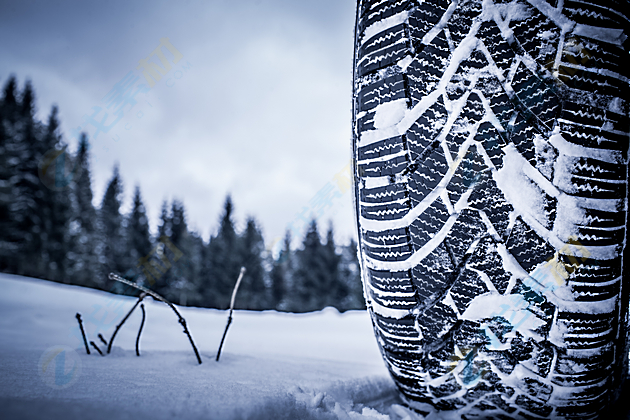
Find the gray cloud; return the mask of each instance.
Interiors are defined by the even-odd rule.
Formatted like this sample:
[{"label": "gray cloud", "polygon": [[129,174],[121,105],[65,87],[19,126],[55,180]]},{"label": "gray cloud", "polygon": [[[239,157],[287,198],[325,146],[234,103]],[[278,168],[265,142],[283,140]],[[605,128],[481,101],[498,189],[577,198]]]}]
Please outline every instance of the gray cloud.
[{"label": "gray cloud", "polygon": [[[39,118],[45,118],[53,102],[59,105],[66,139],[71,129],[83,124],[83,117],[130,71],[158,46],[160,38],[168,37],[184,58],[147,93],[137,95],[138,103],[110,132],[93,140],[93,185],[98,203],[115,162],[119,162],[126,189],[127,207],[134,183],[140,185],[154,226],[163,199],[179,198],[185,202],[190,223],[206,237],[217,227],[217,219],[226,194],[232,193],[240,222],[249,213],[261,221],[268,242],[279,236],[302,208],[346,166],[350,162],[352,47],[355,2],[348,0],[294,1],[260,1],[160,2],[21,2],[0,6],[0,35],[4,41],[0,47],[0,79],[4,82],[10,73],[33,81],[38,96]],[[350,192],[344,193],[322,217],[322,228],[333,217],[341,241],[355,234]]]}]

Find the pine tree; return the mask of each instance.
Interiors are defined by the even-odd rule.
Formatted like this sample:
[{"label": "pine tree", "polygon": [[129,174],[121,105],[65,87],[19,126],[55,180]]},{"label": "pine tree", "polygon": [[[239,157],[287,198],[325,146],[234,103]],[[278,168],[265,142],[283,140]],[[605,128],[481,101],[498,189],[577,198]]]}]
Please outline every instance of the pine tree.
[{"label": "pine tree", "polygon": [[363,287],[361,279],[360,264],[359,265],[357,244],[352,238],[349,245],[343,246],[341,254],[340,268],[339,268],[341,279],[346,286],[348,291],[346,299],[343,300],[341,310],[349,310],[366,309],[363,293]]},{"label": "pine tree", "polygon": [[340,263],[341,257],[337,253],[336,246],[334,240],[334,229],[331,223],[327,232],[326,242],[323,248],[324,268],[324,281],[320,286],[322,289],[322,307],[330,306],[342,310],[343,302],[346,298],[348,294],[348,290],[347,286],[340,276]]},{"label": "pine tree", "polygon": [[114,286],[109,290],[121,291],[122,287],[110,284],[107,280],[107,276],[111,271],[122,275],[126,273],[128,266],[125,262],[126,258],[124,253],[125,247],[123,224],[123,217],[120,211],[123,189],[122,183],[117,164],[114,168],[112,177],[106,189],[99,212],[100,235],[102,244],[102,253],[100,256],[102,271],[101,277],[108,286]]},{"label": "pine tree", "polygon": [[[48,277],[53,280],[69,283],[68,270],[69,261],[68,254],[74,249],[74,235],[71,235],[69,228],[71,217],[71,204],[69,192],[70,183],[74,172],[67,173],[67,168],[72,168],[74,163],[72,157],[68,154],[59,134],[59,123],[57,115],[58,111],[56,107],[53,107],[46,128],[46,132],[40,145],[38,154],[40,162],[45,161],[47,154],[52,152],[56,157],[54,162],[55,184],[51,185],[43,182],[40,169],[40,176],[42,182],[38,183],[38,189],[44,199],[40,209],[43,210],[41,214],[47,235],[44,245],[45,251],[49,258]],[[23,112],[33,112],[26,109]]]},{"label": "pine tree", "polygon": [[273,261],[270,274],[271,288],[271,307],[277,310],[286,310],[291,306],[290,302],[291,296],[289,292],[292,284],[293,270],[293,253],[291,249],[291,232],[287,229],[283,242],[283,247],[277,259]]},{"label": "pine tree", "polygon": [[185,213],[185,209],[183,203],[177,200],[173,200],[171,208],[170,227],[171,225],[171,234],[170,238],[160,238],[163,242],[162,251],[168,261],[168,268],[164,276],[168,287],[167,296],[183,305],[187,304],[188,296],[195,293],[195,284],[194,280],[195,271],[191,261],[192,253],[191,239],[186,220]]},{"label": "pine tree", "polygon": [[302,248],[296,252],[296,262],[297,264],[292,291],[292,301],[289,309],[294,312],[308,312],[322,309],[327,299],[326,295],[329,291],[325,288],[328,286],[326,259],[324,247],[321,242],[316,221],[312,219],[303,242]]},{"label": "pine tree", "polygon": [[141,260],[149,255],[153,248],[149,226],[149,223],[145,207],[142,201],[140,187],[136,186],[134,191],[133,206],[128,218],[126,226],[126,248],[129,259],[130,269],[134,274],[138,275],[142,273]]},{"label": "pine tree", "polygon": [[17,272],[17,266],[16,255],[18,251],[20,241],[11,205],[15,202],[15,193],[12,178],[15,174],[18,158],[16,153],[17,141],[15,134],[15,127],[17,119],[17,82],[15,76],[11,76],[5,85],[0,103],[0,271],[13,273]]},{"label": "pine tree", "polygon": [[263,264],[264,240],[255,220],[250,216],[246,223],[246,227],[240,238],[241,246],[239,247],[241,251],[240,259],[242,265],[247,269],[239,289],[239,293],[236,306],[243,309],[258,310],[269,309],[269,303],[268,292],[265,282],[265,272]]},{"label": "pine tree", "polygon": [[204,270],[205,274],[203,279],[204,299],[209,306],[223,309],[228,307],[231,293],[240,270],[241,265],[239,247],[240,243],[234,226],[234,222],[232,217],[233,211],[233,204],[230,196],[228,195],[225,202],[223,214],[221,215],[220,226],[217,235],[211,238],[207,248],[204,265]]},{"label": "pine tree", "polygon": [[151,264],[153,268],[150,276],[148,276],[148,283],[150,287],[158,293],[168,298],[172,298],[170,290],[169,280],[172,278],[167,272],[171,267],[165,245],[165,237],[170,241],[172,234],[172,209],[169,209],[168,200],[163,200],[161,208],[160,219],[160,223],[158,227],[158,235],[156,242],[155,252],[145,258],[145,263]]},{"label": "pine tree", "polygon": [[49,202],[46,198],[47,194],[38,177],[38,164],[41,157],[41,149],[40,140],[42,135],[40,125],[34,120],[34,94],[31,84],[27,82],[23,91],[21,100],[17,104],[15,129],[14,134],[15,138],[14,163],[10,169],[13,175],[11,178],[13,201],[10,206],[11,216],[15,224],[17,245],[15,255],[17,266],[17,274],[43,278],[48,278],[51,259],[47,252],[50,229],[50,225],[46,226],[46,221],[49,217]]},{"label": "pine tree", "polygon": [[203,293],[202,272],[203,261],[206,250],[206,245],[200,235],[196,231],[191,231],[189,236],[190,240],[190,249],[189,254],[186,255],[186,261],[192,273],[191,286],[191,290],[187,291],[185,297],[185,304],[191,306],[206,306],[203,300],[202,291]]},{"label": "pine tree", "polygon": [[158,237],[166,236],[170,237],[172,233],[171,228],[171,222],[169,214],[169,209],[167,200],[163,200],[161,208],[160,217],[160,224],[158,227]]},{"label": "pine tree", "polygon": [[91,174],[89,158],[89,143],[84,132],[80,138],[76,159],[76,166],[72,192],[72,210],[71,231],[74,237],[74,245],[73,254],[71,259],[73,283],[85,286],[98,287],[98,255],[97,248],[98,244],[96,211],[93,204],[93,195],[91,181]]}]

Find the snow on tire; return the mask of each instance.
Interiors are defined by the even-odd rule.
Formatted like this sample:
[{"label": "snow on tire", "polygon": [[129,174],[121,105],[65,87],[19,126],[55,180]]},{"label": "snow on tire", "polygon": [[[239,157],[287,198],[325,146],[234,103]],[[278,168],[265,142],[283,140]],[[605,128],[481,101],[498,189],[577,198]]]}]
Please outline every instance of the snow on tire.
[{"label": "snow on tire", "polygon": [[616,399],[627,370],[628,284],[622,284],[626,234],[629,76],[625,33],[627,0],[516,0],[509,2],[493,0],[358,0],[355,35],[353,136],[355,197],[365,295],[382,355],[405,401],[417,411],[449,413],[455,418],[537,419],[542,418],[591,418]]}]

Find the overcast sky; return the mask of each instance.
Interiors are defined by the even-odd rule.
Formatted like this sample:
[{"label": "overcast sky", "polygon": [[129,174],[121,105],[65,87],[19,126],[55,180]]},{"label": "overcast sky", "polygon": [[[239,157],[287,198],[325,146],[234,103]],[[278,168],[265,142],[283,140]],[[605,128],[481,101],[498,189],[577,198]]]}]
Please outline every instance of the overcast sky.
[{"label": "overcast sky", "polygon": [[[231,193],[241,227],[247,214],[258,218],[268,245],[292,226],[295,233],[305,232],[296,214],[315,213],[323,232],[332,218],[341,242],[346,242],[355,232],[351,195],[343,181],[351,155],[351,110],[352,50],[355,0],[330,0],[98,1],[0,1],[0,82],[4,85],[10,74],[16,74],[21,88],[26,79],[32,80],[37,96],[37,116],[44,121],[54,103],[59,107],[64,138],[74,151],[77,143],[72,133],[79,127],[88,133],[92,146],[92,170],[95,204],[99,204],[115,163],[119,163],[125,189],[125,210],[129,210],[134,186],[139,184],[154,229],[163,199],[179,198],[185,203],[189,225],[206,238],[218,228],[218,218],[227,192]],[[107,98],[128,80],[132,100],[117,109]],[[165,37],[181,55],[180,61],[164,47],[165,67],[154,52]],[[138,62],[147,58],[160,65],[165,74],[153,70],[161,79],[157,82]],[[109,111],[103,127],[110,126],[109,131],[97,133],[96,125],[89,122],[96,109],[97,123]]]}]

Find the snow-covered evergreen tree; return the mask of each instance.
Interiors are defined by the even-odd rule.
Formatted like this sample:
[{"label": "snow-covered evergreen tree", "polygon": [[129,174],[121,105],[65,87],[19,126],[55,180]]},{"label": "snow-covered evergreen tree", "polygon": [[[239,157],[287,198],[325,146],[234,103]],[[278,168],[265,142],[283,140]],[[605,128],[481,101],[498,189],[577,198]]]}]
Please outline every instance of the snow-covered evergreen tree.
[{"label": "snow-covered evergreen tree", "polygon": [[135,187],[131,213],[128,216],[126,227],[126,240],[127,252],[131,264],[130,269],[139,274],[143,271],[139,266],[141,260],[150,254],[153,248],[149,226],[149,223],[145,207],[143,203],[140,188],[140,186]]},{"label": "snow-covered evergreen tree", "polygon": [[289,304],[289,310],[295,312],[307,312],[322,309],[324,304],[327,300],[327,293],[328,277],[326,251],[322,245],[316,221],[312,219],[303,242],[302,249],[296,251],[296,269],[293,286],[291,292],[291,300]]},{"label": "snow-covered evergreen tree", "polygon": [[361,280],[360,266],[358,258],[358,250],[356,241],[352,238],[349,244],[341,247],[339,271],[341,280],[346,286],[347,290],[347,295],[341,305],[344,310],[348,310],[365,309],[365,300],[363,294],[363,288]]},{"label": "snow-covered evergreen tree", "polygon": [[209,306],[220,308],[228,308],[232,290],[239,273],[242,261],[239,256],[239,248],[240,242],[234,226],[233,215],[233,204],[229,194],[225,199],[224,210],[221,216],[219,230],[216,236],[210,238],[204,264],[204,277],[203,281],[204,299]]},{"label": "snow-covered evergreen tree", "polygon": [[288,229],[283,240],[283,247],[277,259],[272,262],[272,266],[270,274],[271,288],[271,303],[270,307],[279,310],[288,310],[289,304],[291,298],[290,291],[293,283],[294,259],[293,252],[291,249],[291,242],[292,240],[291,233]]},{"label": "snow-covered evergreen tree", "polygon": [[269,293],[265,283],[265,271],[263,265],[264,242],[262,234],[254,218],[250,216],[247,220],[245,229],[240,238],[241,246],[240,258],[242,266],[246,267],[246,272],[240,286],[237,300],[235,306],[239,308],[255,310],[269,309]]},{"label": "snow-covered evergreen tree", "polygon": [[18,263],[16,257],[19,247],[19,235],[13,210],[14,196],[14,178],[19,158],[17,154],[17,140],[15,136],[18,106],[17,101],[18,90],[16,78],[12,75],[5,85],[0,103],[0,271],[17,273]]},{"label": "snow-covered evergreen tree", "polygon": [[[46,130],[42,140],[39,144],[37,157],[40,175],[40,179],[36,187],[36,196],[41,202],[39,210],[46,235],[44,243],[44,251],[48,258],[48,275],[50,279],[67,283],[72,282],[68,275],[69,263],[68,256],[74,247],[74,237],[69,230],[72,211],[69,192],[72,181],[73,172],[66,169],[74,167],[73,157],[66,150],[66,145],[62,143],[59,129],[58,110],[54,106],[47,122]],[[47,160],[51,153],[56,157],[53,163],[47,166],[48,171],[55,171],[55,184],[44,183],[41,174],[41,167],[48,164]]]},{"label": "snow-covered evergreen tree", "polygon": [[[99,258],[101,265],[101,279],[107,279],[107,275],[111,272],[125,274],[128,269],[124,234],[123,225],[123,217],[120,211],[123,189],[118,166],[115,165],[112,177],[109,182],[105,192],[99,212],[99,228],[100,238],[102,245],[102,252]],[[123,289],[115,285],[111,290],[121,290]]]},{"label": "snow-covered evergreen tree", "polygon": [[70,223],[70,230],[73,237],[73,251],[70,258],[72,280],[75,284],[93,287],[97,286],[98,266],[98,246],[96,210],[93,204],[93,194],[91,182],[91,175],[88,137],[83,133],[80,138],[79,145],[76,156],[76,166],[72,192],[72,215]]},{"label": "snow-covered evergreen tree", "polygon": [[343,301],[347,298],[348,292],[347,284],[343,280],[341,276],[340,269],[341,256],[337,252],[336,246],[334,240],[334,229],[331,223],[327,232],[326,241],[323,254],[324,259],[325,279],[325,284],[321,285],[324,289],[322,289],[323,294],[322,307],[329,306],[335,307],[340,310],[343,310]]}]

